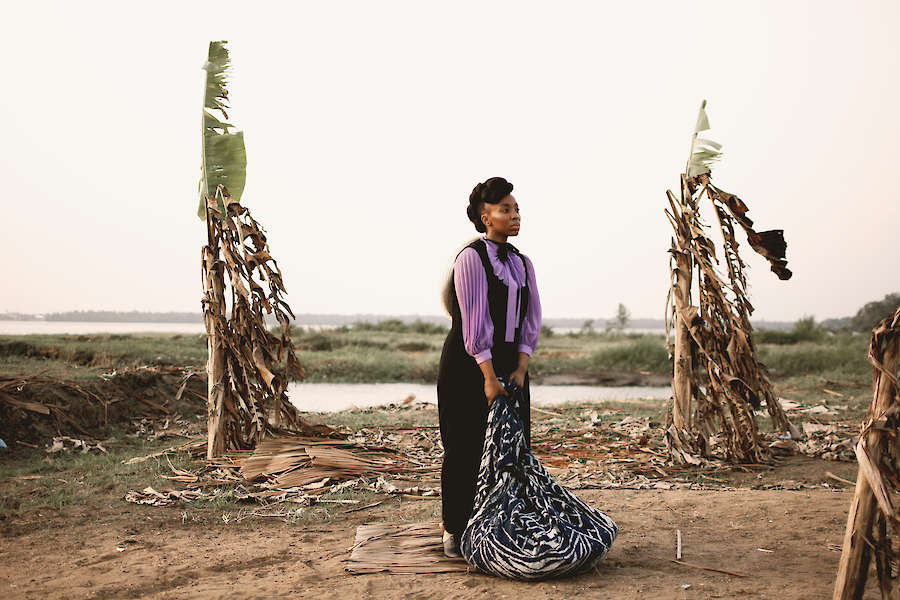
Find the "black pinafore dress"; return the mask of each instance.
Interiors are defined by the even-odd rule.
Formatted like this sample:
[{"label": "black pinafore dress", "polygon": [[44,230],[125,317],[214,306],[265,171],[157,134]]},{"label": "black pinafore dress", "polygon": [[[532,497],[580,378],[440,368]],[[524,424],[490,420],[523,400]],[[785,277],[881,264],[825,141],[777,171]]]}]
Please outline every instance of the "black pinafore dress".
[{"label": "black pinafore dress", "polygon": [[[451,276],[452,323],[441,354],[437,386],[440,430],[444,451],[441,482],[443,524],[447,532],[461,535],[472,512],[487,423],[489,409],[484,391],[484,377],[475,359],[466,352],[463,337],[461,312]],[[488,256],[485,241],[479,238],[467,246],[478,251],[487,279],[489,311],[494,328],[493,345],[491,349],[493,366],[497,376],[508,376],[517,366],[522,324],[528,309],[528,289],[526,283],[518,291],[517,304],[521,307],[513,341],[506,342],[506,322],[508,287],[495,275]],[[530,407],[529,378],[526,371],[519,410],[524,428],[526,442],[530,447]],[[510,253],[519,255],[527,272],[527,264],[516,248],[510,245]]]}]

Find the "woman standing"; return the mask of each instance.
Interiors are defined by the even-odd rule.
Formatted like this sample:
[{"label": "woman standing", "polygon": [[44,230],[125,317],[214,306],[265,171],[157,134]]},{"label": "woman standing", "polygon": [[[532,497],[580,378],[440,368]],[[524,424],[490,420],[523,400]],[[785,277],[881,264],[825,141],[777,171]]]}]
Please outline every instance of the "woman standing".
[{"label": "woman standing", "polygon": [[478,232],[485,234],[468,245],[457,256],[450,281],[445,291],[444,304],[452,319],[451,328],[443,346],[437,384],[440,430],[444,451],[442,470],[442,507],[445,553],[449,556],[461,556],[458,544],[472,511],[489,407],[497,395],[506,393],[498,377],[514,379],[523,392],[519,408],[527,442],[530,446],[530,409],[528,361],[536,346],[541,326],[541,309],[532,262],[506,240],[519,234],[521,220],[518,204],[512,195],[513,185],[499,176],[476,185],[469,198],[467,214]]}]

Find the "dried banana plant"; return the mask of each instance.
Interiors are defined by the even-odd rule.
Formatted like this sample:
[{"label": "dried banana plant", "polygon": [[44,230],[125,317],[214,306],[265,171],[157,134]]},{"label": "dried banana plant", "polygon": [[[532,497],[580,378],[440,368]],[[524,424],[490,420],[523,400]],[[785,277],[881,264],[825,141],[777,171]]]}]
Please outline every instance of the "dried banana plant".
[{"label": "dried banana plant", "polygon": [[[667,342],[673,362],[673,397],[667,434],[667,444],[671,458],[678,463],[699,464],[716,452],[733,461],[755,463],[767,460],[769,451],[762,444],[754,413],[764,402],[776,428],[798,439],[801,433],[790,424],[774,394],[765,367],[757,359],[749,318],[754,310],[747,297],[747,283],[735,233],[735,221],[743,229],[752,248],[767,259],[779,279],[790,279],[791,273],[786,266],[783,230],[756,232],[747,216],[747,207],[739,198],[712,185],[709,166],[720,158],[721,145],[698,136],[709,127],[704,101],[701,106],[679,197],[667,190],[669,208],[665,212],[675,232],[670,251],[671,286],[666,309]],[[723,255],[728,276],[720,275],[716,246],[707,231],[710,227],[700,218],[699,204],[704,196],[711,202],[724,243]]]},{"label": "dried banana plant", "polygon": [[[203,312],[208,338],[208,458],[219,456],[226,450],[253,448],[268,433],[284,430],[304,431],[309,429],[287,398],[286,389],[290,379],[303,379],[304,370],[295,354],[290,332],[291,309],[282,297],[286,293],[280,270],[271,255],[263,229],[240,202],[245,180],[246,155],[242,133],[232,131],[233,126],[227,122],[228,95],[226,85],[230,59],[224,42],[210,42],[207,64],[203,116],[201,200],[198,213],[207,225],[207,244],[202,250]],[[280,335],[275,335],[266,328],[265,315],[274,315],[281,327]]]},{"label": "dried banana plant", "polygon": [[859,467],[854,497],[850,507],[836,583],[833,596],[834,600],[846,600],[862,598],[872,555],[874,553],[882,598],[895,598],[900,591],[896,585],[900,567],[900,522],[895,498],[900,486],[900,381],[900,307],[893,315],[883,320],[873,331],[868,355],[873,365],[873,398],[855,450]]}]

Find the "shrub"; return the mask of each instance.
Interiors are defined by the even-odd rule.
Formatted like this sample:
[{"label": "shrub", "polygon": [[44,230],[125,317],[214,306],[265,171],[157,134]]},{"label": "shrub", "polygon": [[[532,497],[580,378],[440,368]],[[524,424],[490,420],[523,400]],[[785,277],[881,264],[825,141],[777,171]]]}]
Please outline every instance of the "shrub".
[{"label": "shrub", "polygon": [[410,352],[428,351],[432,349],[432,345],[424,342],[407,342],[401,343],[396,345],[396,349],[403,351]]},{"label": "shrub", "polygon": [[372,323],[360,321],[356,322],[352,325],[352,329],[358,331],[382,331],[398,333],[442,334],[444,334],[448,331],[448,327],[422,321],[418,319],[411,323],[405,323],[398,319],[388,319],[376,323]]},{"label": "shrub", "polygon": [[764,329],[755,330],[753,334],[754,339],[757,344],[764,344],[787,345],[796,343],[797,339],[794,331],[788,331]]},{"label": "shrub", "polygon": [[798,341],[817,341],[821,339],[824,333],[821,328],[816,325],[815,320],[813,316],[805,316],[795,322],[793,331]]},{"label": "shrub", "polygon": [[764,346],[759,348],[758,358],[769,368],[772,375],[779,377],[827,373],[849,378],[865,378],[871,371],[866,350],[868,341],[862,336],[855,337],[842,337],[829,343],[803,342],[788,346]]},{"label": "shrub", "polygon": [[303,351],[330,351],[343,346],[347,344],[346,340],[342,340],[321,334],[314,334],[316,335],[307,336],[301,339],[297,345],[297,349]]},{"label": "shrub", "polygon": [[895,293],[885,295],[883,300],[870,302],[860,308],[850,322],[850,330],[869,333],[880,321],[889,316],[900,306],[900,294]]},{"label": "shrub", "polygon": [[813,316],[805,316],[796,321],[791,331],[769,330],[762,329],[754,332],[754,338],[757,343],[767,344],[786,345],[795,344],[801,342],[810,342],[821,341],[827,333],[821,327],[816,324]]},{"label": "shrub", "polygon": [[669,372],[670,368],[667,349],[663,340],[657,337],[645,336],[639,337],[635,336],[620,343],[611,344],[607,347],[602,348],[591,354],[590,362],[594,368],[629,371],[649,371],[662,374]]}]

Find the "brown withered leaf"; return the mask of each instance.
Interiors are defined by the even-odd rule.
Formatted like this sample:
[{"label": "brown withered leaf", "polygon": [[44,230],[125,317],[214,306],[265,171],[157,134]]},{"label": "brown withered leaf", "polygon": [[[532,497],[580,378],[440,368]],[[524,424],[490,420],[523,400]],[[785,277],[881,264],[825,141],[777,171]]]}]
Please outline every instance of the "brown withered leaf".
[{"label": "brown withered leaf", "polygon": [[711,183],[706,185],[711,199],[725,205],[744,230],[751,246],[756,252],[768,260],[772,271],[782,280],[789,280],[793,273],[787,268],[786,251],[787,246],[782,229],[757,232],[752,228],[753,222],[745,215],[748,211],[747,205],[738,197],[715,187]]},{"label": "brown withered leaf", "polygon": [[[277,266],[269,251],[263,230],[247,209],[229,195],[222,185],[215,192],[228,208],[226,217],[214,216],[213,202],[209,202],[207,225],[208,243],[202,255],[203,279],[205,291],[202,303],[207,330],[220,346],[225,367],[212,384],[216,392],[209,400],[212,426],[217,432],[214,437],[223,439],[223,449],[250,449],[272,432],[287,430],[306,431],[312,429],[301,418],[285,392],[290,379],[301,379],[306,374],[294,349],[289,326],[293,313],[283,298],[285,291]],[[280,336],[269,333],[265,317],[272,313],[281,325]],[[232,291],[230,306],[225,294],[225,276]]]},{"label": "brown withered leaf", "polygon": [[[791,424],[774,394],[764,366],[757,360],[749,317],[753,308],[746,296],[745,264],[740,257],[733,222],[737,221],[747,234],[751,247],[767,259],[781,280],[791,277],[785,258],[786,247],[782,231],[755,232],[747,215],[748,207],[739,198],[712,186],[709,175],[705,174],[690,180],[683,176],[680,200],[667,190],[668,208],[665,212],[675,234],[670,254],[671,284],[667,302],[667,342],[672,360],[677,352],[670,338],[672,330],[684,326],[690,335],[684,337],[691,348],[677,350],[678,356],[691,356],[689,375],[691,384],[672,387],[678,390],[690,389],[692,418],[685,421],[690,424],[690,431],[669,427],[666,433],[666,443],[670,458],[678,463],[690,464],[711,458],[710,452],[721,450],[730,461],[750,463],[768,461],[769,448],[761,444],[761,436],[753,413],[764,401],[776,429],[799,439],[803,434]],[[724,244],[722,255],[727,277],[720,275],[717,247],[707,233],[708,227],[701,219],[697,202],[705,193],[712,203]],[[689,254],[692,272],[679,266],[676,253]],[[680,291],[686,278],[688,295]]]}]

